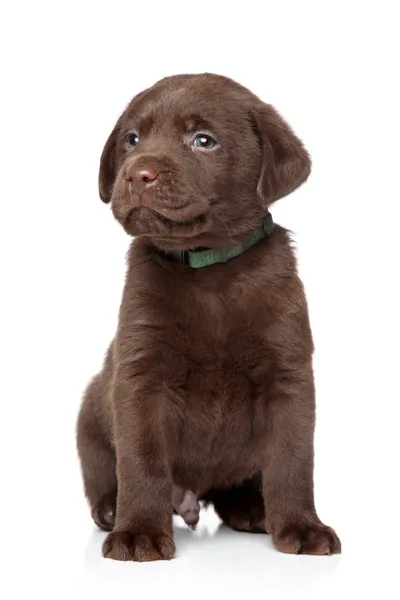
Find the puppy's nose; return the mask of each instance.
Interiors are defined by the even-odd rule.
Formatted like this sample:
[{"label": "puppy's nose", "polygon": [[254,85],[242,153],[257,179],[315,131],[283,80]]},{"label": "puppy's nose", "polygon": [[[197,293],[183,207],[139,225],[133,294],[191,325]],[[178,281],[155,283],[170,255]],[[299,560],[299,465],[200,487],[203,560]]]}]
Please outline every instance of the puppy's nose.
[{"label": "puppy's nose", "polygon": [[155,183],[157,179],[159,174],[154,168],[150,167],[133,167],[126,173],[125,177],[126,181],[133,183],[139,190],[139,191],[143,191]]}]

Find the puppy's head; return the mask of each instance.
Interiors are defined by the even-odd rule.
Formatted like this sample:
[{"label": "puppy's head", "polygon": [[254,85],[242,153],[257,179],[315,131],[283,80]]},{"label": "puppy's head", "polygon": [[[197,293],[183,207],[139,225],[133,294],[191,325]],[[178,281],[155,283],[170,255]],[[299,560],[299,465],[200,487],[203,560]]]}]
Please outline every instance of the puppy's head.
[{"label": "puppy's head", "polygon": [[128,233],[134,236],[148,236],[159,248],[178,249],[227,245],[232,243],[249,231],[258,227],[270,204],[291,192],[304,182],[310,173],[311,163],[304,146],[272,106],[265,104],[245,88],[222,76],[205,74],[173,76],[162,80],[133,99],[117,122],[105,145],[100,161],[99,184],[100,197],[105,202],[111,202],[114,215]]}]

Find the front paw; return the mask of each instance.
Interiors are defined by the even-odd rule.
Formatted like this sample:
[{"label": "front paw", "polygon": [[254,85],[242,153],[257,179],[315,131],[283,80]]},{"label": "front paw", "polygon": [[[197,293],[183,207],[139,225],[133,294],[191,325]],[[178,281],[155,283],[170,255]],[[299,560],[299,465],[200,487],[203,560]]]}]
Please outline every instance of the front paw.
[{"label": "front paw", "polygon": [[320,523],[314,524],[294,524],[286,526],[282,531],[277,534],[273,535],[274,544],[279,551],[292,554],[324,555],[337,554],[341,553],[341,542],[334,530]]},{"label": "front paw", "polygon": [[142,562],[160,560],[170,560],[175,555],[175,548],[174,543],[171,537],[163,533],[155,534],[146,534],[142,533],[138,534],[128,531],[112,531],[106,538],[103,544],[102,551],[104,557],[122,561],[137,561]]}]

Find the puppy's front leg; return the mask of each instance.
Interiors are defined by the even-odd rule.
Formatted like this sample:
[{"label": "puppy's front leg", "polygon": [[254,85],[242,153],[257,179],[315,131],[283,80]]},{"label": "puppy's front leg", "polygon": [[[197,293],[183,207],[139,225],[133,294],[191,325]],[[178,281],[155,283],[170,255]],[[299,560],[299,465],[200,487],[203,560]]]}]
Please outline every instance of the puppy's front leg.
[{"label": "puppy's front leg", "polygon": [[268,391],[268,413],[269,433],[266,440],[264,460],[264,467],[262,471],[263,494],[266,512],[266,529],[271,532],[276,548],[282,552],[300,554],[332,554],[341,552],[340,541],[334,530],[322,523],[317,515],[314,503],[313,480],[313,444],[315,412],[314,386],[311,359],[308,363],[295,366],[286,364],[277,369]]},{"label": "puppy's front leg", "polygon": [[165,432],[162,425],[163,421],[161,394],[150,385],[148,373],[135,372],[128,375],[117,375],[114,391],[113,404],[114,424],[117,464],[118,491],[115,529],[106,537],[103,546],[103,553],[105,557],[121,560],[148,561],[172,558],[175,550],[173,541],[172,522],[172,485]]}]

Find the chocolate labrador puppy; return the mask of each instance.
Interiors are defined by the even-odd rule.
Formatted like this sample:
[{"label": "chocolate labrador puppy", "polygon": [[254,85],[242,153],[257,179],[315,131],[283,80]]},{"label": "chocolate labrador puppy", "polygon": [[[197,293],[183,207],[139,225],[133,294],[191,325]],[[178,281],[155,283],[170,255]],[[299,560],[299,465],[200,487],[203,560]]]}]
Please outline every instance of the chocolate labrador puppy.
[{"label": "chocolate labrador puppy", "polygon": [[310,174],[311,161],[303,145],[275,109],[232,80],[212,74],[169,76],[135,97],[118,120],[101,155],[99,186],[101,200],[112,205],[112,212],[128,234],[133,235],[116,337],[108,350],[103,369],[88,386],[79,415],[77,436],[85,489],[96,524],[110,532],[104,542],[103,555],[118,560],[147,561],[172,558],[174,554],[172,519],[174,509],[192,525],[198,521],[199,499],[212,504],[223,521],[235,530],[271,532],[277,550],[289,553],[328,554],[341,552],[338,536],[317,517],[313,494],[313,439],[315,419],[315,400],[312,362],[313,344],[303,286],[298,276],[289,233],[273,222],[268,207],[300,186]]}]

